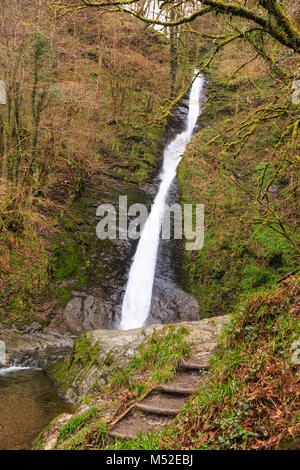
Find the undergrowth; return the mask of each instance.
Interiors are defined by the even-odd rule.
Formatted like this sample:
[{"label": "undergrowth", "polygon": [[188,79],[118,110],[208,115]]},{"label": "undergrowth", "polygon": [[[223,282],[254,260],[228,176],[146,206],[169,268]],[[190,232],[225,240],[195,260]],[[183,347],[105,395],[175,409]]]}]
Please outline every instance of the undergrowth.
[{"label": "undergrowth", "polygon": [[[281,153],[291,152],[290,160],[295,158],[295,165],[278,175],[267,190],[266,200],[287,227],[288,236],[299,242],[297,232],[298,206],[296,190],[293,185],[299,175],[296,162],[296,143],[285,142],[288,150],[280,148],[281,136],[284,129],[297,114],[297,110],[293,109],[276,119],[272,118],[255,123],[255,132],[242,145],[241,151],[232,144],[242,138],[242,131],[238,128],[258,107],[262,108],[282,92],[280,83],[268,74],[266,65],[258,60],[243,73],[230,81],[229,77],[236,66],[251,53],[246,48],[242,52],[237,44],[232,46],[216,59],[207,76],[208,100],[199,121],[200,130],[189,145],[180,164],[178,176],[182,203],[204,204],[205,218],[204,247],[200,250],[183,252],[186,280],[186,288],[192,292],[199,302],[201,318],[222,314],[230,313],[244,296],[274,287],[281,278],[298,268],[300,260],[294,245],[268,225],[268,214],[263,212],[259,199],[263,187],[267,186],[277,172]],[[278,105],[288,107],[285,94]],[[225,61],[226,72],[222,69]]]},{"label": "undergrowth", "polygon": [[179,417],[171,425],[166,427],[161,433],[141,434],[134,440],[118,440],[108,447],[114,449],[222,449],[240,450],[245,449],[270,449],[287,448],[296,449],[300,447],[300,431],[297,402],[299,380],[296,363],[291,360],[291,345],[300,336],[299,307],[300,295],[299,276],[282,283],[280,288],[266,293],[251,296],[237,308],[229,324],[224,328],[217,351],[211,362],[211,370],[207,384],[184,406]]}]

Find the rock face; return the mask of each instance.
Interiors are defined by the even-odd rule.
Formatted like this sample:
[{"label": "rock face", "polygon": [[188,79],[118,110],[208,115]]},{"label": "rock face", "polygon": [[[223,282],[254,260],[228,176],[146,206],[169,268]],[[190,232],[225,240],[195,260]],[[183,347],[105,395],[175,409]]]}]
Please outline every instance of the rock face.
[{"label": "rock face", "polygon": [[61,315],[55,322],[59,329],[64,331],[68,331],[76,335],[79,335],[88,331],[104,328],[112,328],[112,315],[114,300],[113,298],[106,295],[102,289],[97,289],[94,295],[81,292],[74,292],[75,297],[67,304]]},{"label": "rock face", "polygon": [[[136,329],[126,331],[114,330],[97,330],[88,332],[85,336],[93,348],[96,344],[99,351],[97,367],[83,369],[79,371],[77,370],[74,377],[68,377],[64,384],[64,393],[68,399],[77,402],[87,395],[99,392],[106,384],[116,369],[124,366],[135,356],[139,356],[141,345],[145,344],[155,330],[160,330],[167,325],[151,325]],[[185,339],[191,344],[193,351],[193,356],[200,360],[206,360],[212,354],[223,325],[227,320],[228,316],[220,316],[193,322],[183,322],[175,324],[175,327],[185,327],[191,332]],[[54,380],[58,380],[55,374],[55,369],[50,368],[50,375],[53,371]]]},{"label": "rock face", "polygon": [[186,321],[197,321],[199,318],[199,307],[197,302],[194,297],[184,291],[169,281],[159,280],[155,284],[153,292],[149,317],[146,322],[147,325],[151,324],[160,323],[164,324],[181,322]]},{"label": "rock face", "polygon": [[[122,300],[119,294],[106,294],[102,288],[92,289],[92,293],[74,292],[74,297],[66,306],[64,310],[52,326],[58,327],[62,331],[66,331],[78,335],[91,331],[99,329],[107,329],[118,328],[121,317],[122,305]],[[164,324],[175,323],[185,321],[197,321],[199,318],[198,312],[199,308],[197,301],[189,294],[185,292],[170,281],[162,280],[157,280],[154,286],[151,306],[146,325],[155,324],[159,323]]]},{"label": "rock face", "polygon": [[[28,365],[40,367],[45,367],[56,360],[58,356],[72,348],[74,336],[78,336],[87,332],[91,332],[91,339],[98,335],[101,344],[101,348],[106,354],[110,351],[120,348],[124,352],[126,360],[132,356],[132,352],[140,345],[146,335],[152,334],[153,329],[149,327],[142,329],[132,330],[128,332],[111,329],[117,327],[120,319],[122,305],[119,292],[107,294],[102,288],[93,288],[90,293],[78,292],[73,292],[74,297],[50,326],[42,330],[39,324],[30,326],[29,330],[22,333],[4,329],[0,329],[0,339],[5,343],[6,353],[6,362],[13,364]],[[150,313],[145,325],[151,325],[155,324],[155,328],[160,328],[165,324],[198,320],[198,305],[195,299],[170,281],[159,280],[154,287]],[[124,358],[120,357],[121,363]]]},{"label": "rock face", "polygon": [[45,367],[51,363],[57,361],[58,358],[61,357],[73,347],[74,338],[71,334],[67,333],[58,332],[51,328],[44,328],[44,331],[36,331],[32,333],[28,333],[22,334],[18,332],[4,329],[0,329],[0,339],[5,343],[6,363],[9,364],[16,364],[25,366],[40,367]]}]

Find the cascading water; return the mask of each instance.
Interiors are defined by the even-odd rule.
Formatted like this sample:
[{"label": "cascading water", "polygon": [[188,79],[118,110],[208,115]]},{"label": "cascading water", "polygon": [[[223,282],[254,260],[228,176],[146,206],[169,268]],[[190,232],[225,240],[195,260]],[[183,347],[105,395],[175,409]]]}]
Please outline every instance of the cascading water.
[{"label": "cascading water", "polygon": [[150,308],[160,234],[165,207],[166,198],[172,182],[176,175],[177,167],[181,159],[186,147],[192,136],[194,128],[200,113],[200,98],[204,81],[204,79],[202,75],[196,77],[192,85],[189,98],[189,108],[186,125],[186,129],[175,137],[173,141],[166,146],[163,157],[163,167],[160,176],[160,185],[149,216],[144,226],[129,273],[128,281],[122,307],[122,314],[120,328],[126,330],[141,327],[145,322],[148,316]]},{"label": "cascading water", "polygon": [[12,372],[17,372],[17,371],[29,369],[30,368],[26,367],[10,366],[12,367],[8,367],[1,369],[0,370],[0,376],[2,376],[8,374]]}]

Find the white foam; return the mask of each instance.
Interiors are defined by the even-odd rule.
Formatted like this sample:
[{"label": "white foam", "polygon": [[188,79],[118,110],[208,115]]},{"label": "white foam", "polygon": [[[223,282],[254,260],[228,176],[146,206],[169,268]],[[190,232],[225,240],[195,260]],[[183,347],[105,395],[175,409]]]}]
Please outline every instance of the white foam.
[{"label": "white foam", "polygon": [[0,376],[3,375],[10,374],[8,373],[15,372],[21,370],[29,369],[29,367],[15,366],[11,366],[6,368],[1,368],[0,371]]}]

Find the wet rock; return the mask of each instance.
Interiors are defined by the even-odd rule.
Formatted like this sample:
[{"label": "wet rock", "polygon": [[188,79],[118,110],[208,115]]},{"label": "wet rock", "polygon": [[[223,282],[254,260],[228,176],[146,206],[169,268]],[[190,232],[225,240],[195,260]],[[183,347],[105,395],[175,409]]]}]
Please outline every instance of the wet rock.
[{"label": "wet rock", "polygon": [[30,333],[22,333],[15,331],[0,328],[0,339],[5,343],[6,361],[7,364],[15,364],[36,367],[45,367],[49,364],[56,361],[60,357],[61,357],[73,347],[74,336],[68,333],[58,332],[51,328],[47,327],[41,331],[37,331]]},{"label": "wet rock", "polygon": [[[77,369],[74,375],[66,376],[61,384],[63,387],[63,392],[67,399],[71,400],[78,403],[84,397],[91,394],[99,393],[109,380],[114,372],[121,367],[124,367],[133,357],[141,355],[141,345],[147,346],[147,342],[154,331],[158,331],[166,327],[166,325],[156,324],[126,331],[118,330],[97,330],[86,333],[86,337],[93,348],[96,344],[99,350],[98,363],[97,367]],[[220,316],[198,321],[183,322],[175,325],[177,327],[185,327],[189,330],[189,334],[186,339],[193,349],[193,356],[200,360],[205,360],[212,355],[219,335],[223,325],[228,320],[228,316]],[[60,381],[62,377],[55,377],[55,368],[48,370],[55,380]]]},{"label": "wet rock", "polygon": [[155,182],[157,183],[147,184],[146,184],[140,187],[140,190],[147,194],[148,195],[154,198],[156,195],[158,191],[159,185],[159,181]]},{"label": "wet rock", "polygon": [[[59,328],[60,331],[66,331],[78,335],[90,331],[102,329],[114,329],[119,327],[121,316],[123,291],[119,285],[118,288],[105,289],[97,288],[90,289],[90,293],[78,292],[74,292],[76,295],[67,305],[64,310],[54,322],[53,327]],[[195,321],[199,320],[199,307],[197,302],[193,296],[184,291],[169,280],[156,279],[154,285],[150,312],[147,320],[145,324],[148,325],[161,323],[162,324],[176,323],[184,321]]]},{"label": "wet rock", "polygon": [[22,332],[27,333],[31,333],[43,330],[41,324],[37,322],[34,322],[29,325],[25,326],[22,328]]},{"label": "wet rock", "polygon": [[170,281],[159,279],[157,279],[154,285],[150,311],[146,324],[163,323],[161,324],[175,323],[185,321],[195,321],[199,320],[199,305],[193,296],[187,293]]},{"label": "wet rock", "polygon": [[50,423],[40,435],[36,438],[32,444],[32,448],[36,450],[52,450],[55,445],[61,428],[65,424],[71,419],[72,419],[73,415],[69,413],[64,413],[59,415],[53,420]]},{"label": "wet rock", "polygon": [[79,335],[88,331],[95,330],[101,328],[110,328],[112,321],[113,299],[109,296],[101,289],[97,289],[97,295],[83,294],[85,293],[79,292],[80,296],[76,296],[70,301],[69,301],[64,310],[55,322],[55,326],[59,327],[60,330],[70,332],[76,335]]}]

